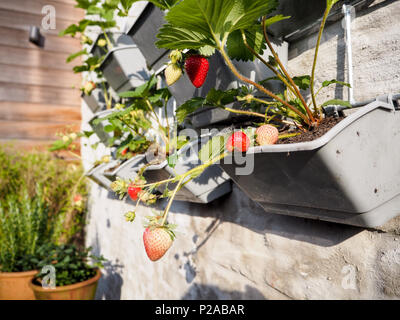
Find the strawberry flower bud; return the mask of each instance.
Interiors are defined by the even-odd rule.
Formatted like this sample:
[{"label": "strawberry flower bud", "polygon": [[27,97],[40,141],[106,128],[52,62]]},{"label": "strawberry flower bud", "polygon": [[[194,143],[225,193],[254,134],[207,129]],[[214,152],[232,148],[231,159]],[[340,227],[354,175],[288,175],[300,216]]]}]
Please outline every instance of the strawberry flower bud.
[{"label": "strawberry flower bud", "polygon": [[133,222],[135,220],[136,216],[136,215],[134,211],[130,211],[130,212],[125,213],[125,215],[124,215],[127,222]]}]

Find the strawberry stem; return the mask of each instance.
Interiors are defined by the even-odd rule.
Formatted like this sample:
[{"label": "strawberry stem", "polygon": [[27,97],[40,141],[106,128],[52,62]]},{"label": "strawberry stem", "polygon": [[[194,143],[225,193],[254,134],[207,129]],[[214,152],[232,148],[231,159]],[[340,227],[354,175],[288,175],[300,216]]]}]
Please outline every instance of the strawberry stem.
[{"label": "strawberry stem", "polygon": [[286,70],[274,49],[272,46],[271,42],[269,40],[266,29],[266,18],[265,15],[262,19],[263,31],[264,37],[267,44],[276,61],[279,65],[281,69],[295,90],[296,91],[296,95],[301,101],[303,105],[306,110],[309,120],[306,124],[313,125],[314,125],[316,121],[314,118],[312,113],[300,92],[298,88],[291,77]]},{"label": "strawberry stem", "polygon": [[[221,155],[217,156],[204,164],[198,166],[179,176],[176,176],[175,179],[179,177],[179,181],[172,194],[167,205],[167,206],[164,211],[163,218],[161,225],[162,226],[164,226],[166,222],[167,216],[170,210],[170,208],[172,204],[177,193],[183,185],[183,181],[189,176],[199,171],[203,172],[206,168],[214,164],[229,154],[225,152]],[[194,178],[193,176],[191,179]]]},{"label": "strawberry stem", "polygon": [[297,114],[307,125],[311,125],[310,120],[310,119],[296,108],[285,101],[270,91],[265,88],[261,85],[251,80],[240,74],[236,68],[230,60],[223,47],[220,47],[219,50],[224,59],[227,64],[227,65],[236,77],[240,79],[242,81],[252,85],[262,92],[266,94],[282,104]]}]

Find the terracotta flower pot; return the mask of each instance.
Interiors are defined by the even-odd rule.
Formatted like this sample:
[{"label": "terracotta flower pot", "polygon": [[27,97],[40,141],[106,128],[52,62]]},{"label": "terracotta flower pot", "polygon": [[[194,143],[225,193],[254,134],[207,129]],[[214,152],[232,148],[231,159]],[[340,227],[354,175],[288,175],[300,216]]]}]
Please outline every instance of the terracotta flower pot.
[{"label": "terracotta flower pot", "polygon": [[59,287],[57,287],[54,289],[47,289],[40,286],[33,284],[31,280],[29,284],[33,291],[35,296],[37,300],[93,300],[96,292],[98,281],[101,277],[101,273],[98,268],[95,276],[90,279],[83,282],[73,284]]},{"label": "terracotta flower pot", "polygon": [[35,300],[35,296],[30,286],[31,281],[38,271],[34,270],[33,271],[19,272],[0,272],[0,300]]}]

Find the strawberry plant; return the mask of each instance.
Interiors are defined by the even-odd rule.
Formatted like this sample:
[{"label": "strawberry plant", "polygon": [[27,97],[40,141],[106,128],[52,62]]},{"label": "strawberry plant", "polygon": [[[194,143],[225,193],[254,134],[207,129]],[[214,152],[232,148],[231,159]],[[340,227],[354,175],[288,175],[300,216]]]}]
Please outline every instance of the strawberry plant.
[{"label": "strawberry plant", "polygon": [[[321,25],[315,52],[315,57],[312,67],[311,76],[291,77],[277,55],[271,44],[267,31],[272,24],[289,18],[281,15],[271,16],[278,3],[278,0],[229,0],[225,1],[219,0],[214,1],[206,0],[183,0],[173,7],[166,16],[167,23],[163,26],[158,35],[159,40],[156,44],[161,48],[166,48],[172,50],[197,50],[202,56],[209,56],[218,51],[233,74],[242,82],[255,88],[258,92],[271,98],[272,102],[249,95],[244,99],[248,102],[253,101],[266,105],[269,113],[259,114],[249,111],[241,110],[243,114],[258,116],[264,118],[266,122],[283,117],[302,130],[312,130],[320,124],[323,119],[323,106],[332,102],[330,101],[318,106],[316,102],[316,96],[319,92],[315,92],[315,70],[321,37],[328,15],[333,6],[339,0],[327,0],[327,7]],[[258,83],[241,75],[233,63],[232,59],[247,61],[258,59],[275,74],[274,80],[279,80],[287,87],[284,94],[275,94],[264,87],[262,83]],[[210,99],[195,98],[180,106],[179,113],[187,115],[205,103],[209,103]],[[311,89],[312,101],[308,104],[299,89]],[[272,54],[268,61],[262,58],[261,54],[267,46]],[[333,80],[323,83],[321,89],[331,84],[347,84]],[[341,104],[349,106],[347,102],[335,100],[335,104]]]}]

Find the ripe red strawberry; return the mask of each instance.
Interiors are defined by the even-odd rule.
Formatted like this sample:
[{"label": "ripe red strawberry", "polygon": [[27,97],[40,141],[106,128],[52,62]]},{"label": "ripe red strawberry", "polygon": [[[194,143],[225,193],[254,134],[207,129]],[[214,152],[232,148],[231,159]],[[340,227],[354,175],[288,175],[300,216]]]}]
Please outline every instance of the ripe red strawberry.
[{"label": "ripe red strawberry", "polygon": [[156,261],[163,257],[164,255],[171,246],[173,241],[173,234],[167,228],[163,227],[147,227],[143,234],[143,239],[145,250],[148,256],[151,261]]},{"label": "ripe red strawberry", "polygon": [[270,145],[275,144],[278,140],[279,133],[276,127],[267,124],[259,127],[256,131],[256,139],[257,143],[261,146],[266,145]]},{"label": "ripe red strawberry", "polygon": [[239,131],[234,133],[228,138],[226,145],[226,149],[230,152],[234,151],[246,152],[250,146],[250,140],[247,135],[243,132]]},{"label": "ripe red strawberry", "polygon": [[128,190],[127,191],[130,197],[133,201],[136,201],[138,198],[138,194],[141,190],[142,192],[142,188],[136,186],[132,184],[128,186]]},{"label": "ripe red strawberry", "polygon": [[123,156],[127,154],[128,150],[128,148],[125,148],[125,149],[121,151],[121,155]]},{"label": "ripe red strawberry", "polygon": [[208,72],[209,68],[209,64],[208,60],[204,57],[200,55],[192,55],[187,58],[186,57],[185,65],[185,69],[190,79],[194,86],[198,88],[202,86],[204,83],[206,79]]}]

